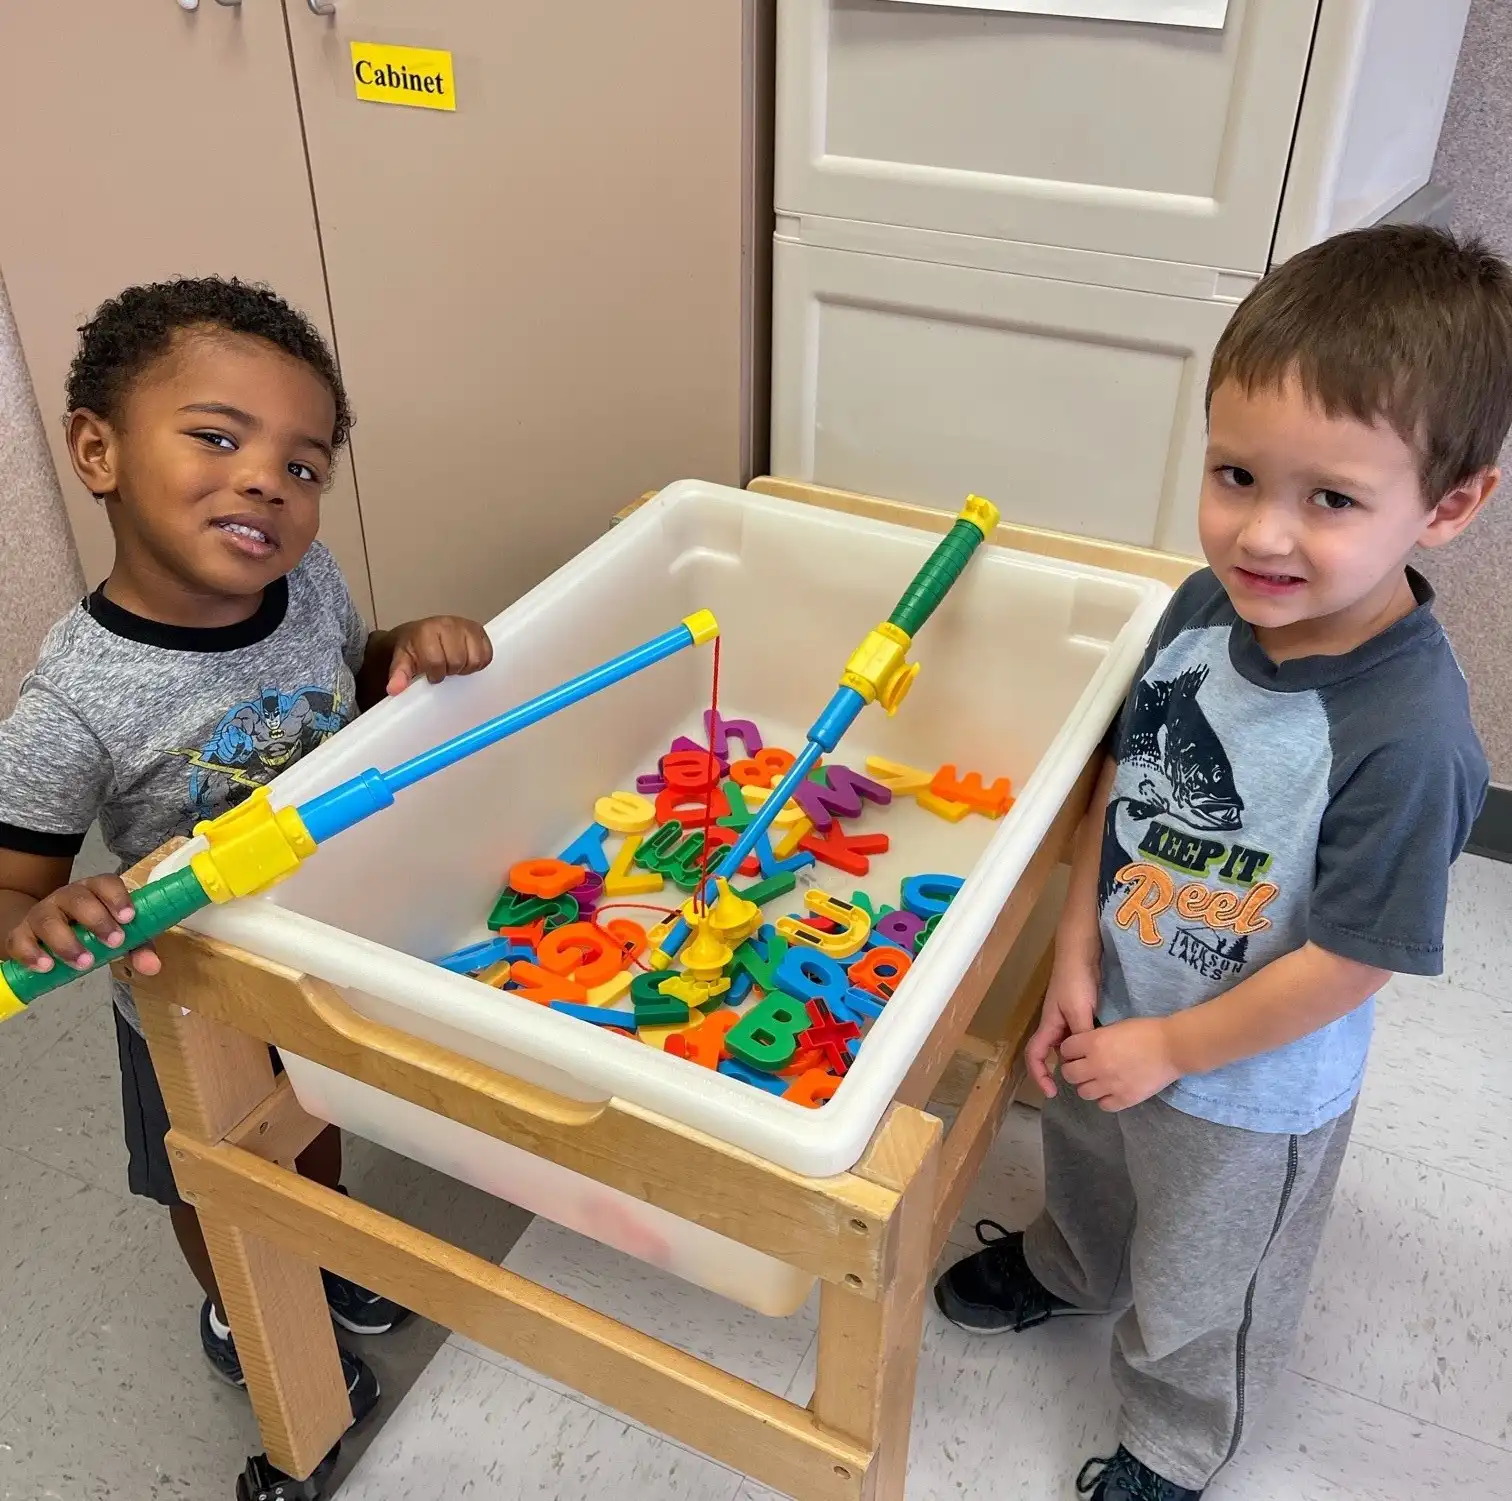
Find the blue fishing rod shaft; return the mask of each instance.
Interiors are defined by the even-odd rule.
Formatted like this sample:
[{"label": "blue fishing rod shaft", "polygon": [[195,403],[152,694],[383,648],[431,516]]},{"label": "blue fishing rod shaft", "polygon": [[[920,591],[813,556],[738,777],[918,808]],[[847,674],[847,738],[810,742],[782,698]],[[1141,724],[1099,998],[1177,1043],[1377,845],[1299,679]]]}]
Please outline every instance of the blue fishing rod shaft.
[{"label": "blue fishing rod shaft", "polygon": [[393,803],[395,794],[605,689],[693,645],[703,644],[719,633],[711,613],[702,610],[669,631],[428,750],[383,773],[372,768],[298,807],[298,814],[317,845]]},{"label": "blue fishing rod shaft", "polygon": [[[712,902],[717,895],[716,880],[734,875],[796,790],[811,773],[823,755],[833,751],[865,705],[865,699],[853,689],[842,687],[837,691],[821,716],[809,732],[804,748],[720,862],[703,893],[705,902]],[[685,918],[679,917],[661,944],[659,952],[670,960],[675,957],[689,936],[690,930]]]}]

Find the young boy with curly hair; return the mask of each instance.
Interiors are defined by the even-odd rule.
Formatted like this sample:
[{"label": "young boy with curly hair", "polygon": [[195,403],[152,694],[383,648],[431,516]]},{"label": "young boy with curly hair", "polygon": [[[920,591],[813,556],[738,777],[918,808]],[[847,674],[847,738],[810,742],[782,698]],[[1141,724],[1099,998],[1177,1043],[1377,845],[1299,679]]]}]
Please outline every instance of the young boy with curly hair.
[{"label": "young boy with curly hair", "polygon": [[[122,870],[233,805],[349,723],[360,710],[419,678],[478,671],[492,659],[487,633],[475,622],[442,616],[369,633],[333,558],[317,540],[321,500],[351,419],[335,360],[314,326],[270,291],[233,280],[206,278],[135,287],[106,303],[84,328],[68,385],[68,445],[75,472],[105,508],[115,539],[115,560],[106,580],[53,628],[9,718],[0,723],[0,926],[12,957],[43,972],[59,961],[84,971],[94,962],[70,930],[77,923],[117,948],[133,905],[118,875],[72,881],[72,866],[95,821]],[[167,1206],[182,1254],[206,1294],[200,1321],[203,1346],[216,1372],[239,1387],[244,1381],[197,1215],[177,1194],[165,1146],[166,1110],[128,987],[113,985],[130,1191]],[[332,1317],[353,1333],[386,1333],[406,1311],[344,1278],[324,1274]],[[300,1156],[299,1171],[330,1188],[340,1184],[340,1135],[332,1126]],[[371,1368],[342,1351],[355,1420],[371,1411],[380,1393]],[[133,956],[142,973],[155,973],[160,960],[147,948]]]},{"label": "young boy with curly hair", "polygon": [[1116,1313],[1111,1368],[1123,1405],[1117,1454],[1085,1465],[1077,1489],[1097,1501],[1194,1501],[1239,1448],[1248,1420],[1285,1370],[1365,1075],[1375,993],[1392,973],[1440,973],[1448,878],[1487,792],[1488,766],[1472,725],[1465,682],[1432,609],[1434,592],[1408,559],[1462,534],[1498,484],[1497,458],[1512,423],[1512,270],[1481,245],[1415,226],[1346,233],[1273,270],[1239,308],[1218,344],[1209,379],[1209,442],[1198,524],[1207,565],[1179,588],[1148,648],[1078,841],[1041,1023],[1027,1050],[1028,1068],[1044,1093],[1045,1212],[1022,1233],[979,1227],[986,1248],[949,1269],[935,1287],[940,1310],[964,1329],[1017,1332],[1068,1313]]}]

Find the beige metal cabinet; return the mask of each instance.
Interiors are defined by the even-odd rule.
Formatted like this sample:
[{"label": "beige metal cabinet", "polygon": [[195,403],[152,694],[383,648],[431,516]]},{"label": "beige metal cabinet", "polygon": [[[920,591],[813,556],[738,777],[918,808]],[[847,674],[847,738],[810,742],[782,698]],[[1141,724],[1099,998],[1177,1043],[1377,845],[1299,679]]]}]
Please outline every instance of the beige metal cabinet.
[{"label": "beige metal cabinet", "polygon": [[[267,282],[332,332],[282,11],[275,0],[249,0],[236,7],[206,2],[188,13],[171,0],[70,0],[65,4],[0,4],[0,52],[8,61],[0,98],[0,265],[50,438],[85,576],[92,586],[107,572],[112,553],[108,527],[96,504],[72,474],[63,444],[64,385],[79,326],[100,302],[135,282],[216,272]],[[344,462],[325,501],[322,535],[340,560],[356,599],[372,609],[352,465]]]},{"label": "beige metal cabinet", "polygon": [[[290,0],[289,19],[335,318],[359,424],[359,477],[375,596],[386,619],[459,609],[487,618],[581,549],[627,496],[689,474],[739,484],[750,464],[752,398],[744,188],[752,169],[744,103],[742,5],[692,0],[564,5],[558,0],[430,0],[363,0],[323,17]],[[455,51],[456,113],[363,104],[353,96],[350,42],[376,40]]]},{"label": "beige metal cabinet", "polygon": [[[568,7],[551,0],[337,0],[321,14],[306,0],[204,0],[190,13],[173,0],[75,0],[0,7],[0,50],[16,60],[0,99],[0,201],[24,207],[0,223],[0,261],[44,412],[58,414],[76,326],[95,303],[133,281],[179,273],[230,272],[271,283],[332,333],[357,416],[352,456],[331,496],[323,532],[381,624],[443,609],[488,618],[582,547],[629,494],[691,474],[738,484],[763,462],[767,372],[763,265],[769,260],[771,0],[651,0],[632,6],[601,0]],[[455,55],[457,110],[449,113],[358,101],[350,47],[353,41],[440,48]],[[110,554],[100,516],[70,474],[57,432],[54,445],[86,571],[97,576]]]}]

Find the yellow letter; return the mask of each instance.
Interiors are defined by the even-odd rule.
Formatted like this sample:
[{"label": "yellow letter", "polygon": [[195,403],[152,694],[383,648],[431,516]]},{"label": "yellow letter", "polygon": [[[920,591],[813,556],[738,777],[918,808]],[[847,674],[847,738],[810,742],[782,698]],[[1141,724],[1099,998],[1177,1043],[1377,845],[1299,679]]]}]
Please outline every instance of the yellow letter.
[{"label": "yellow letter", "polygon": [[633,792],[619,791],[598,799],[594,806],[595,820],[606,828],[621,834],[640,834],[651,828],[655,822],[655,807],[650,800]]}]

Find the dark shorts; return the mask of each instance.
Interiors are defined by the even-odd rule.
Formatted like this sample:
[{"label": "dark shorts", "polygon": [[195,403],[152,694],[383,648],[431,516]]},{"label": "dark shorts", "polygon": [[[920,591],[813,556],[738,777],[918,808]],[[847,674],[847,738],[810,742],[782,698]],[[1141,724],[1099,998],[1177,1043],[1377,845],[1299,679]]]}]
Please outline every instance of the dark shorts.
[{"label": "dark shorts", "polygon": [[[124,1139],[129,1153],[128,1184],[131,1193],[169,1207],[181,1206],[184,1202],[178,1193],[164,1139],[171,1125],[146,1042],[113,1005],[121,1076]],[[281,1072],[281,1062],[272,1048],[274,1072]]]}]

